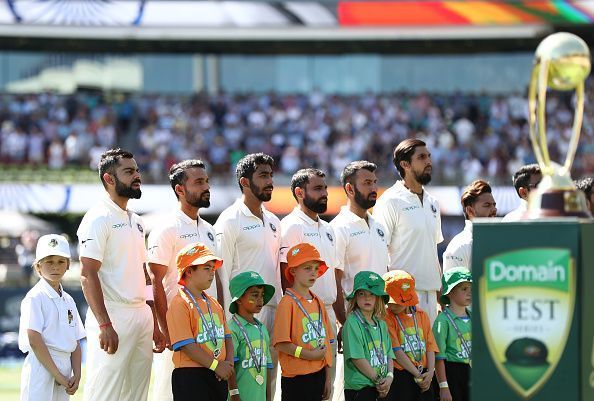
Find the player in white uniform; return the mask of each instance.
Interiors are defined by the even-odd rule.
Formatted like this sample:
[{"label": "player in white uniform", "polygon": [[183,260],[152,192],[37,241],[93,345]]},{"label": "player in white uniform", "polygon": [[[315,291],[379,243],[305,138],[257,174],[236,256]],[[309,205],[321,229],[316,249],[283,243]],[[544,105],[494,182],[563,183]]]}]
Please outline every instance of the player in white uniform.
[{"label": "player in white uniform", "polygon": [[[335,236],[330,224],[319,217],[319,213],[325,213],[327,209],[328,193],[325,175],[321,170],[312,168],[298,170],[293,176],[291,182],[291,191],[298,204],[291,213],[281,220],[282,243],[280,256],[281,266],[281,271],[285,271],[287,264],[287,253],[290,248],[301,243],[309,243],[315,246],[328,267],[326,273],[317,279],[311,290],[324,302],[328,316],[328,320],[333,331],[333,339],[337,334],[337,319],[334,309],[337,298],[336,278],[334,271],[338,264],[336,256]],[[337,341],[331,341],[334,361],[330,370],[330,379],[334,393],[339,399],[343,398],[343,387],[344,382],[342,373],[337,376],[337,365],[336,361],[337,349]],[[329,399],[333,400],[331,391]]]},{"label": "player in white uniform", "polygon": [[431,181],[432,166],[430,154],[424,142],[417,139],[405,139],[394,150],[393,162],[402,178],[380,196],[374,209],[373,216],[385,226],[389,249],[390,266],[388,270],[405,270],[415,278],[419,304],[429,316],[432,324],[437,316],[437,292],[441,287],[441,272],[436,245],[443,241],[440,211],[437,200],[426,192],[424,186]]},{"label": "player in white uniform", "polygon": [[21,304],[21,311],[18,342],[22,352],[28,353],[22,368],[20,401],[65,401],[78,390],[81,374],[81,353],[80,340],[85,337],[84,328],[73,298],[63,290],[60,282],[70,263],[70,251],[68,241],[61,235],[51,234],[40,237],[38,241],[34,268],[41,278],[37,284],[27,293]]},{"label": "player in white uniform", "polygon": [[496,203],[493,197],[490,185],[485,180],[476,180],[466,187],[461,198],[461,202],[466,220],[464,229],[451,240],[446,249],[443,255],[443,271],[462,266],[471,270],[471,264],[472,260],[471,255],[473,238],[472,235],[473,230],[472,221],[475,218],[485,218],[496,217],[497,212]]},{"label": "player in white uniform", "polygon": [[[180,250],[186,246],[198,242],[205,244],[216,255],[216,236],[214,227],[199,216],[199,209],[210,207],[210,192],[209,179],[203,162],[199,160],[186,160],[171,167],[169,173],[169,180],[178,202],[178,208],[166,223],[156,228],[148,236],[148,255],[149,267],[154,277],[154,293],[156,314],[162,332],[165,336],[167,348],[162,354],[155,355],[155,368],[153,394],[152,401],[173,401],[171,382],[171,375],[174,368],[172,358],[173,354],[169,339],[166,315],[170,303],[181,287],[178,283],[178,275],[176,263],[176,258]],[[217,271],[215,272],[216,284],[211,286],[206,292],[214,298],[220,295],[219,302],[221,302],[223,291],[217,289],[221,284]]]},{"label": "player in white uniform", "polygon": [[529,193],[536,188],[542,179],[542,173],[538,164],[523,165],[518,171],[516,171],[513,177],[513,185],[520,200],[520,205],[515,209],[510,212],[503,217],[502,222],[512,222],[521,220],[528,209],[528,201]]},{"label": "player in white uniform", "polygon": [[[274,285],[276,289],[275,295],[256,316],[272,334],[276,308],[282,295],[279,265],[279,252],[281,245],[281,228],[279,219],[262,205],[271,199],[273,188],[273,171],[274,161],[271,156],[260,153],[245,155],[237,164],[236,173],[238,183],[243,195],[222,212],[214,226],[217,234],[217,243],[219,255],[223,260],[223,266],[219,269],[222,283],[227,283],[240,272],[255,271],[269,284]],[[270,347],[274,368],[271,374],[272,399],[274,396],[277,367],[277,354],[274,348]],[[231,301],[228,285],[223,285],[225,311],[227,311]]]},{"label": "player in white uniform", "polygon": [[[80,245],[81,277],[82,290],[89,305],[86,322],[88,344],[86,379],[83,398],[88,401],[146,401],[152,362],[152,352],[162,352],[165,343],[147,301],[147,294],[152,296],[152,288],[144,265],[147,260],[145,245],[144,227],[139,216],[127,209],[128,199],[141,197],[141,182],[139,170],[131,153],[118,149],[105,152],[101,157],[99,165],[99,175],[107,194],[101,202],[90,209],[84,216],[77,233]],[[152,349],[153,339],[157,345]]]}]

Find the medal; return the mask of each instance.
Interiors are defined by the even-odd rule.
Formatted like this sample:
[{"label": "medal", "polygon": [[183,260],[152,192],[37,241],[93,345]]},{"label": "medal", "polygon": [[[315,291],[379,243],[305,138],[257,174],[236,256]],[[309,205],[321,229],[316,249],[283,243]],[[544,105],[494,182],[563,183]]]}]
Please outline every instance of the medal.
[{"label": "medal", "polygon": [[324,344],[324,340],[323,338],[319,338],[318,337],[317,342],[318,347],[322,347]]},{"label": "medal", "polygon": [[221,350],[219,348],[215,348],[217,349],[214,349],[213,355],[215,359],[219,357],[221,353]]},{"label": "medal", "polygon": [[264,381],[264,379],[262,375],[258,374],[255,379],[258,384],[259,385],[263,385]]}]

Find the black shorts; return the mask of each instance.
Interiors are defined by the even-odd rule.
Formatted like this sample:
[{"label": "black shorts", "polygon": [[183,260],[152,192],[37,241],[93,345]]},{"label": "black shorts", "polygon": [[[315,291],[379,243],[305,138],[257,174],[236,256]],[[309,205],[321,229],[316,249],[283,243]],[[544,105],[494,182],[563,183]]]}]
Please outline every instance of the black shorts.
[{"label": "black shorts", "polygon": [[387,397],[381,400],[392,401],[434,401],[436,398],[436,381],[434,376],[430,389],[422,393],[420,388],[415,381],[412,374],[405,370],[394,369],[394,379],[392,383]]},{"label": "black shorts", "polygon": [[320,371],[305,375],[301,375],[289,378],[287,377],[281,377],[281,401],[322,401],[326,376],[325,369],[321,369]]},{"label": "black shorts", "polygon": [[469,364],[445,361],[445,367],[448,385],[453,401],[469,401],[470,383],[470,373],[471,369]]},{"label": "black shorts", "polygon": [[217,379],[214,372],[206,368],[189,367],[187,368],[175,368],[172,373],[172,389],[174,401],[194,401],[198,399],[202,401],[227,401],[228,395],[228,386],[227,381]]},{"label": "black shorts", "polygon": [[345,401],[378,401],[378,393],[375,387],[366,387],[359,390],[352,390],[346,389],[344,390],[345,396]]}]

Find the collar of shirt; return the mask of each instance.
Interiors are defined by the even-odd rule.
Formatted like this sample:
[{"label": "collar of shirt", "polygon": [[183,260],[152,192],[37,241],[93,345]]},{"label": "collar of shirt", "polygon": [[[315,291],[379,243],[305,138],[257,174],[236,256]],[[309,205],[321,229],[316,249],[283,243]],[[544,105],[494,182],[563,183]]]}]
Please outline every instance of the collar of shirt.
[{"label": "collar of shirt", "polygon": [[304,221],[304,223],[305,223],[312,226],[317,226],[320,221],[320,220],[319,216],[317,221],[312,219],[299,208],[299,206],[297,206],[293,209],[292,213],[297,217]]},{"label": "collar of shirt", "polygon": [[[45,293],[50,299],[63,298],[58,293],[45,279],[41,278],[40,277],[40,282],[39,280],[41,292]],[[60,285],[60,290],[63,295],[64,293],[61,283]]]},{"label": "collar of shirt", "polygon": [[235,314],[236,317],[241,324],[245,327],[255,326],[257,327],[261,325],[263,324],[258,320],[258,319],[254,317],[254,319],[256,323],[254,324],[249,322],[241,316],[239,314]]},{"label": "collar of shirt", "polygon": [[[257,218],[259,219],[259,217],[255,216],[247,206],[241,199],[236,199],[235,205],[245,216]],[[261,206],[263,217],[267,215],[268,212],[265,207],[263,203]]]},{"label": "collar of shirt", "polygon": [[127,216],[128,215],[128,211],[127,209],[125,210],[120,207],[106,194],[106,195],[103,200],[104,204],[109,208],[115,212],[115,213]]},{"label": "collar of shirt", "polygon": [[197,220],[195,220],[190,217],[186,214],[180,209],[179,208],[176,212],[178,217],[185,223],[188,224],[195,224],[199,225],[200,221],[200,217],[198,216],[197,215]]},{"label": "collar of shirt", "polygon": [[[417,198],[418,200],[418,195],[409,190],[404,184],[404,180],[398,180],[394,185],[393,187],[397,193],[410,198]],[[427,192],[424,187],[422,187],[423,191],[423,199],[424,201],[427,197]]]},{"label": "collar of shirt", "polygon": [[[346,205],[341,207],[341,209],[340,213],[343,214],[346,219],[350,222],[361,222],[361,221],[365,222],[365,220],[354,213],[353,213]],[[367,221],[369,226],[371,227],[372,223],[374,220],[371,214],[368,211],[366,212],[367,216]]]}]

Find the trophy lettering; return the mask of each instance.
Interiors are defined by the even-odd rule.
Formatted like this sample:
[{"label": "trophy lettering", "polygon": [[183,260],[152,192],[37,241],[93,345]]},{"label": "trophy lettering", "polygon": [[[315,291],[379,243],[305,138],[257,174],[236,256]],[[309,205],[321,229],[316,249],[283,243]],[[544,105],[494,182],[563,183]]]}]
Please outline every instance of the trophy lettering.
[{"label": "trophy lettering", "polygon": [[[584,101],[584,83],[591,70],[590,52],[585,42],[577,36],[569,33],[561,32],[547,36],[539,45],[536,51],[529,87],[529,121],[530,137],[537,161],[540,166],[543,177],[537,189],[530,194],[528,210],[525,217],[529,219],[536,219],[546,217],[559,217],[563,216],[590,217],[584,194],[575,187],[570,176],[570,172],[577,148],[582,124]],[[573,127],[565,162],[561,165],[550,160],[546,132],[546,104],[547,88],[564,91],[575,90],[576,97]]]}]

